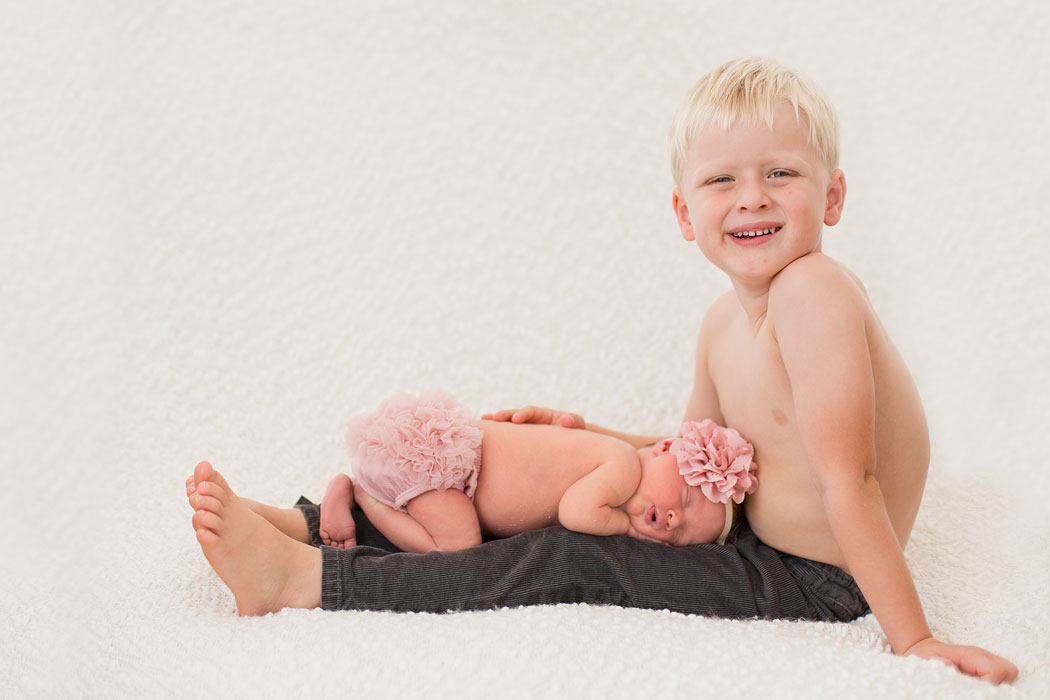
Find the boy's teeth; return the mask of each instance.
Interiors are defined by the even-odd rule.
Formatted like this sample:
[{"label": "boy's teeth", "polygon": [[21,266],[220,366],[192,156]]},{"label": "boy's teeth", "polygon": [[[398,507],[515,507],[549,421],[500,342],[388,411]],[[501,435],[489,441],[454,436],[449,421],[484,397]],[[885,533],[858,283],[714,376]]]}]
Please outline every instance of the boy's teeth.
[{"label": "boy's teeth", "polygon": [[749,237],[754,237],[763,235],[767,235],[771,234],[777,230],[776,228],[771,228],[767,229],[748,232],[735,233],[730,235],[738,238]]}]

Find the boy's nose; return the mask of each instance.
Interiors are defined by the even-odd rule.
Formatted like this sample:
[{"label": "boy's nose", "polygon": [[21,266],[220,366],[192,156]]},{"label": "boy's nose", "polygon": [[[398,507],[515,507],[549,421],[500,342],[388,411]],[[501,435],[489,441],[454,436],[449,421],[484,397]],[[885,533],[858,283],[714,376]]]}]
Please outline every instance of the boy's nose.
[{"label": "boy's nose", "polygon": [[679,522],[679,517],[677,513],[673,510],[668,510],[665,521],[665,529],[672,530],[678,526]]},{"label": "boy's nose", "polygon": [[739,211],[754,211],[763,209],[768,207],[770,203],[767,193],[760,183],[751,182],[745,181],[740,184],[737,207]]}]

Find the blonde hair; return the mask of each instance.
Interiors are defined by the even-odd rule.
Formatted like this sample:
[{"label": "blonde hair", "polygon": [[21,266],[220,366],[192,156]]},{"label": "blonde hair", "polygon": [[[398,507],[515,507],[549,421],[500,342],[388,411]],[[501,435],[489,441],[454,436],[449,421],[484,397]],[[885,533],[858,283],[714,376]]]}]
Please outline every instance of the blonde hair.
[{"label": "blonde hair", "polygon": [[727,132],[742,119],[762,122],[772,129],[775,111],[785,103],[792,107],[799,124],[808,129],[807,139],[815,148],[830,171],[838,167],[838,121],[833,107],[822,90],[810,79],[769,59],[751,57],[737,59],[724,63],[699,79],[686,96],[673,118],[669,139],[671,166],[676,185],[680,185],[690,142],[700,131],[710,125],[717,125]]}]

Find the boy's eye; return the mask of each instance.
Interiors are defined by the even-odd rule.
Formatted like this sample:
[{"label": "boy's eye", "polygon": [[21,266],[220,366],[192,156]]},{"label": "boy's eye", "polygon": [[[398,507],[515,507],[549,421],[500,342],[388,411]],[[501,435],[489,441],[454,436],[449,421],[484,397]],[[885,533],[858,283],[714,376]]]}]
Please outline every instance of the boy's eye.
[{"label": "boy's eye", "polygon": [[788,177],[794,174],[790,171],[782,169],[777,169],[770,173],[769,177],[774,178]]},{"label": "boy's eye", "polygon": [[719,184],[729,182],[731,181],[731,177],[723,175],[714,177],[706,181],[706,184]]}]

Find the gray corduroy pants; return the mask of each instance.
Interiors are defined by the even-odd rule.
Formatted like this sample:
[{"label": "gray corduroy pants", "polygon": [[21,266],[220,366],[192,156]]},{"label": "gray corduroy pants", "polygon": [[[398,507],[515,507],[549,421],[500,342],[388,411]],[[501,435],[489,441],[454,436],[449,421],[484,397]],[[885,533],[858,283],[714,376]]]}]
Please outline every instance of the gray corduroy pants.
[{"label": "gray corduroy pants", "polygon": [[759,541],[745,520],[725,545],[709,544],[674,548],[621,536],[603,537],[583,534],[555,526],[486,542],[475,548],[455,552],[418,554],[400,552],[354,507],[358,546],[344,550],[322,546],[318,535],[319,507],[302,497],[296,506],[304,513],[314,545],[322,547],[322,609],[442,612],[563,603],[585,603],[668,610],[714,617],[848,621],[869,613],[868,605],[852,577],[838,567],[779,552]]}]

